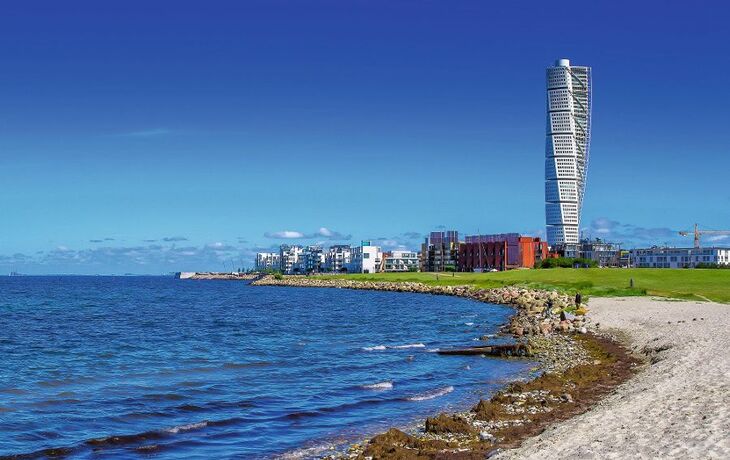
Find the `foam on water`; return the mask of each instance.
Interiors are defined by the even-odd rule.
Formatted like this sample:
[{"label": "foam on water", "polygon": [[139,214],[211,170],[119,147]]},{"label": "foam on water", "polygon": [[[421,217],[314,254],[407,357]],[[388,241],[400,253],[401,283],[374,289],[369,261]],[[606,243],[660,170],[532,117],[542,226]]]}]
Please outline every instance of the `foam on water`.
[{"label": "foam on water", "polygon": [[385,350],[387,347],[384,345],[379,345],[377,346],[367,347],[363,347],[362,350],[367,351],[374,351]]},{"label": "foam on water", "polygon": [[424,401],[434,399],[445,395],[454,391],[454,387],[450,386],[430,391],[423,394],[405,398],[409,401]]},{"label": "foam on water", "polygon": [[393,346],[392,348],[397,349],[419,348],[425,348],[425,345],[422,343],[413,343],[415,344],[410,344]]},{"label": "foam on water", "polygon": [[362,385],[361,387],[364,389],[377,390],[383,390],[392,389],[393,387],[393,383],[389,381],[384,381],[386,382],[378,382],[380,383]]},{"label": "foam on water", "polygon": [[400,349],[421,348],[425,348],[425,344],[421,343],[411,343],[413,344],[395,345],[390,346],[384,345],[380,345],[368,347],[363,347],[362,350],[365,351],[382,351],[388,349]]},{"label": "foam on water", "polygon": [[201,422],[188,424],[177,426],[163,430],[169,433],[176,434],[178,433],[205,428],[208,424],[207,420]]}]

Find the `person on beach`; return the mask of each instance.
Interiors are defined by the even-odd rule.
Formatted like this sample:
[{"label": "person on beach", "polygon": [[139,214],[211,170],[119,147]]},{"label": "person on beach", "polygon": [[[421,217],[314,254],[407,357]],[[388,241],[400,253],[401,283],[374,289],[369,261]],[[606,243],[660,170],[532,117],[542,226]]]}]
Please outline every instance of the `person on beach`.
[{"label": "person on beach", "polygon": [[581,292],[577,292],[575,298],[575,305],[576,307],[580,307],[582,302],[582,297],[580,293]]}]

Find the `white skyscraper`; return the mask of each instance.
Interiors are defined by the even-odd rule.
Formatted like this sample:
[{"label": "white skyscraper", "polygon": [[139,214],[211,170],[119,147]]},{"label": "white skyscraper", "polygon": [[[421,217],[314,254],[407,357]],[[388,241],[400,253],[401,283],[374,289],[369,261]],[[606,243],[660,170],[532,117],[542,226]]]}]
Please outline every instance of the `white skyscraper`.
[{"label": "white skyscraper", "polygon": [[559,59],[554,66],[547,68],[547,125],[545,181],[547,239],[551,247],[578,243],[581,211],[586,181],[586,177],[589,155],[591,120],[591,68],[582,66],[571,66],[569,59]]}]

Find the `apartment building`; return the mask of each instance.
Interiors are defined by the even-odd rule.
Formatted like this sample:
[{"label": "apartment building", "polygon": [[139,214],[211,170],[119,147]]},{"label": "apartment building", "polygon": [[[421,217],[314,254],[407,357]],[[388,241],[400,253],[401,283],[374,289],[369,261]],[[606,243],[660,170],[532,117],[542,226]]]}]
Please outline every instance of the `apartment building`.
[{"label": "apartment building", "polygon": [[283,274],[305,273],[302,271],[302,267],[300,260],[303,250],[302,246],[296,245],[281,245],[279,254],[280,262],[280,268]]},{"label": "apartment building", "polygon": [[325,254],[325,258],[324,269],[325,271],[338,273],[343,271],[352,261],[352,248],[348,245],[332,245]]},{"label": "apartment building", "polygon": [[455,271],[457,269],[459,245],[458,231],[454,230],[447,231],[431,232],[422,245],[420,264],[421,271],[430,272]]},{"label": "apartment building", "polygon": [[693,268],[700,264],[730,265],[730,248],[713,247],[699,248],[683,248],[653,247],[645,249],[635,249],[631,250],[631,259],[634,266],[638,268]]},{"label": "apartment building", "polygon": [[547,242],[543,241],[538,237],[525,236],[515,233],[507,234],[477,235],[465,236],[465,242],[460,244],[458,255],[458,270],[466,272],[479,272],[495,270],[500,271],[519,268],[534,268],[536,264],[548,257],[548,249]]},{"label": "apartment building", "polygon": [[352,273],[376,273],[381,271],[381,266],[383,254],[380,247],[372,245],[369,241],[363,241],[360,246],[352,247],[352,256],[351,261],[347,266],[347,272]]},{"label": "apartment building", "polygon": [[419,268],[419,254],[413,251],[395,250],[394,251],[384,252],[383,255],[383,271],[388,272],[402,272],[417,271]]},{"label": "apartment building", "polygon": [[581,240],[579,246],[579,257],[587,259],[593,260],[597,263],[599,267],[618,267],[622,266],[622,256],[621,249],[619,244],[608,242],[597,238],[592,240],[586,239]]},{"label": "apartment building", "polygon": [[296,264],[296,272],[305,274],[318,273],[324,270],[325,255],[321,246],[308,246],[303,248]]},{"label": "apartment building", "polygon": [[255,267],[257,271],[276,271],[280,270],[280,254],[273,252],[260,252],[256,254]]}]

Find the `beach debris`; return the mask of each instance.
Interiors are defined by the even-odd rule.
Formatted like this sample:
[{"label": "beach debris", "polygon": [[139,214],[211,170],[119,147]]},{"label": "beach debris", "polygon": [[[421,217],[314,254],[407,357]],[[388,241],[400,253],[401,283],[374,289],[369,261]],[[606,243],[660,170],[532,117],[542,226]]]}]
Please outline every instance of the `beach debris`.
[{"label": "beach debris", "polygon": [[521,343],[516,343],[512,344],[506,344],[479,346],[459,349],[441,349],[437,351],[437,354],[446,355],[478,355],[501,356],[530,356],[532,353],[528,344]]}]

